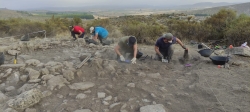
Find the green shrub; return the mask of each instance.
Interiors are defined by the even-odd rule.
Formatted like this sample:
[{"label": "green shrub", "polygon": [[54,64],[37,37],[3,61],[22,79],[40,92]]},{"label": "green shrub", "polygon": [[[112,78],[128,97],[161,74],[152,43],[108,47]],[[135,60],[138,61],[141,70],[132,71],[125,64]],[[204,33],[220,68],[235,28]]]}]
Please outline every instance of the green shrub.
[{"label": "green shrub", "polygon": [[149,25],[146,23],[139,23],[139,22],[137,23],[136,21],[132,21],[132,22],[127,24],[122,27],[121,28],[122,33],[125,35],[132,35],[136,37],[137,37],[138,43],[147,43],[147,41],[157,40],[157,38],[161,36],[163,32],[166,32],[167,31],[167,27],[166,27],[162,25]]},{"label": "green shrub", "polygon": [[227,40],[228,45],[231,44],[235,46],[239,46],[243,43],[246,42],[250,42],[250,37],[249,39],[250,31],[250,17],[246,15],[243,14],[241,15],[228,26],[226,30],[225,35],[226,36],[228,41]]}]

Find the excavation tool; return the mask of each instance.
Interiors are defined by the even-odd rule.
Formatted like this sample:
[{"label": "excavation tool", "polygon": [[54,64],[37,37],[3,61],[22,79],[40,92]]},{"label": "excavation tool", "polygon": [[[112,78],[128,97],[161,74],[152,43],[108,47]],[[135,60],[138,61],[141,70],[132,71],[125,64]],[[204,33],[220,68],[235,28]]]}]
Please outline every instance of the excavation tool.
[{"label": "excavation tool", "polygon": [[2,52],[0,52],[0,65],[4,64],[5,58],[4,53]]},{"label": "excavation tool", "polygon": [[17,64],[17,52],[15,55],[14,64]]},{"label": "excavation tool", "polygon": [[80,64],[76,66],[76,69],[81,68],[83,65],[84,64],[91,58],[91,55],[87,55],[87,56]]},{"label": "excavation tool", "polygon": [[188,50],[184,50],[184,55],[183,56],[184,60],[188,60],[189,58]]}]

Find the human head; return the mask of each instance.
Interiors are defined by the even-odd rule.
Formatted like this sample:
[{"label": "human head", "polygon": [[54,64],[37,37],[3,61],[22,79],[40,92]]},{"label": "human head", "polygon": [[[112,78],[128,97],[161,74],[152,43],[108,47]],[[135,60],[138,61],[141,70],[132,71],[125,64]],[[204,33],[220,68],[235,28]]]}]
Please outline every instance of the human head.
[{"label": "human head", "polygon": [[162,36],[163,37],[163,41],[166,43],[172,43],[173,35],[171,33],[167,33]]},{"label": "human head", "polygon": [[74,26],[69,26],[69,30],[72,31],[73,27]]},{"label": "human head", "polygon": [[90,27],[90,33],[93,33],[94,27]]},{"label": "human head", "polygon": [[134,36],[130,36],[128,40],[128,44],[129,46],[133,46],[136,42],[136,38]]}]

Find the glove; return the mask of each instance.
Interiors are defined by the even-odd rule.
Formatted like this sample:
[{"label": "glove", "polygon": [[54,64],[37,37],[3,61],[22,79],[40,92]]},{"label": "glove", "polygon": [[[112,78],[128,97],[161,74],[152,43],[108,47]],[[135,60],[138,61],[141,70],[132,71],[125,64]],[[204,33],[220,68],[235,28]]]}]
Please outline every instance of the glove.
[{"label": "glove", "polygon": [[186,50],[187,50],[186,46],[184,45],[181,47]]},{"label": "glove", "polygon": [[161,53],[159,56],[163,59],[164,57]]},{"label": "glove", "polygon": [[132,64],[136,64],[136,58],[134,58],[131,60]]},{"label": "glove", "polygon": [[120,54],[120,59],[121,61],[125,61],[125,58],[121,55]]},{"label": "glove", "polygon": [[163,59],[162,57],[162,62],[164,63],[168,63],[168,60],[167,59]]}]

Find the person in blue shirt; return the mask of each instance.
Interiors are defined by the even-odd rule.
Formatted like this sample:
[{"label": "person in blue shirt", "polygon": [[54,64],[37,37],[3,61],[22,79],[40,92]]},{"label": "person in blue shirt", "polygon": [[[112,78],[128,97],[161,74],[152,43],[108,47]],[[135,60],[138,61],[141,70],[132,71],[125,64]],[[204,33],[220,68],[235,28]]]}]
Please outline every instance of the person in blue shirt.
[{"label": "person in blue shirt", "polygon": [[109,34],[107,30],[105,28],[98,26],[96,27],[90,27],[90,32],[93,36],[93,38],[92,38],[96,43],[94,44],[97,44],[98,38],[100,41],[100,43],[105,44],[106,44],[110,41],[107,41],[108,34]]},{"label": "person in blue shirt", "polygon": [[157,40],[155,46],[156,57],[157,59],[162,61],[163,62],[170,62],[172,58],[173,52],[174,52],[173,49],[172,45],[176,43],[177,43],[181,46],[182,46],[183,49],[187,50],[189,49],[185,47],[185,46],[181,41],[181,40],[176,37],[174,37],[171,33],[167,33],[165,34],[159,38]]}]

